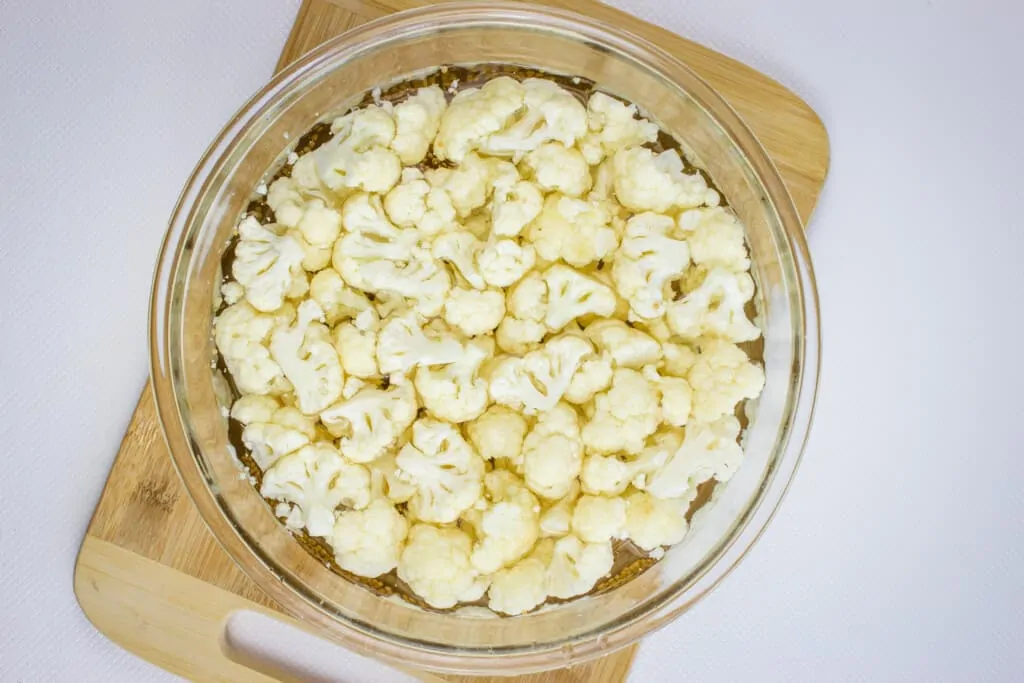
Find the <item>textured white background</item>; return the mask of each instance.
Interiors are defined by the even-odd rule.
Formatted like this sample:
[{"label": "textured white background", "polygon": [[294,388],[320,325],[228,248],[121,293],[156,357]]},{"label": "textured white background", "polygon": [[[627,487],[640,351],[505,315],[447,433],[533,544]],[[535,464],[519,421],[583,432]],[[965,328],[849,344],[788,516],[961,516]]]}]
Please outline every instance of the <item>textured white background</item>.
[{"label": "textured white background", "polygon": [[[795,90],[821,113],[832,139],[832,170],[810,232],[824,315],[824,365],[817,421],[801,471],[779,515],[755,550],[719,590],[682,619],[644,642],[633,680],[1018,680],[1024,663],[1024,454],[1020,400],[1024,228],[1021,224],[1024,95],[1020,88],[1022,3],[910,0],[811,3],[800,0],[687,2],[616,0],[616,4],[756,66]],[[105,641],[79,612],[72,593],[72,566],[80,540],[146,375],[145,322],[151,265],[179,187],[220,124],[268,77],[297,9],[297,0],[0,2],[0,464],[0,681],[157,681],[169,676]],[[385,681],[384,675],[325,649],[319,654],[349,681]],[[248,624],[249,638],[260,639],[261,626]]]}]

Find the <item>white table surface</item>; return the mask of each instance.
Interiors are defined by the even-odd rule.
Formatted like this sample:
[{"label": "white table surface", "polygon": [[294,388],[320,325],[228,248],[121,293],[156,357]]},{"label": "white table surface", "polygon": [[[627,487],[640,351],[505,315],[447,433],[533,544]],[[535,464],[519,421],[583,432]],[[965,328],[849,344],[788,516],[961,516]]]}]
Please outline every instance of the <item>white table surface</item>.
[{"label": "white table surface", "polygon": [[[832,138],[832,170],[813,222],[810,239],[824,311],[824,363],[817,419],[801,470],[781,511],[749,558],[717,591],[683,618],[645,641],[634,669],[633,681],[842,680],[1020,680],[1024,666],[1024,432],[1020,406],[1024,227],[1021,223],[1024,141],[1020,2],[910,0],[813,3],[800,0],[688,2],[618,0],[614,3],[747,62],[791,87],[821,113]],[[170,676],[109,643],[83,618],[72,593],[72,568],[80,540],[147,374],[145,328],[151,270],[168,214],[193,164],[222,123],[269,76],[298,7],[297,0],[36,2],[0,0],[0,344],[0,681],[159,681]],[[319,651],[335,680],[384,682],[389,676],[328,647]]]}]

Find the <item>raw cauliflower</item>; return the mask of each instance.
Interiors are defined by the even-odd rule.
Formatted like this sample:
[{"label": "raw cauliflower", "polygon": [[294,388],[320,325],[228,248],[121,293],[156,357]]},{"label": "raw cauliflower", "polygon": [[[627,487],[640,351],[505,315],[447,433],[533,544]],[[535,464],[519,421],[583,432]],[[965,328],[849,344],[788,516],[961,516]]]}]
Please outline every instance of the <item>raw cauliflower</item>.
[{"label": "raw cauliflower", "polygon": [[621,451],[634,454],[638,453],[643,449],[646,438],[655,431],[660,421],[660,411],[657,392],[639,371],[621,368],[615,371],[611,386],[608,390],[597,395],[594,401],[595,413],[582,431],[583,442],[590,451],[597,453],[616,453]]},{"label": "raw cauliflower", "polygon": [[400,436],[413,422],[417,413],[418,405],[415,392],[410,384],[406,383],[383,390],[370,386],[362,388],[353,396],[321,412],[320,419],[332,435],[339,439],[339,447],[342,454],[353,462],[369,463],[381,456],[396,443]]},{"label": "raw cauliflower", "polygon": [[571,93],[549,80],[537,78],[528,78],[521,83],[522,108],[513,119],[506,117],[506,125],[486,137],[478,147],[481,151],[494,156],[508,156],[518,160],[521,156],[538,148],[548,142],[557,141],[568,147],[572,147],[578,139],[586,134],[588,127],[586,109]]},{"label": "raw cauliflower", "polygon": [[590,97],[587,107],[589,132],[579,143],[579,148],[590,165],[598,165],[606,156],[613,155],[619,149],[639,146],[656,141],[658,134],[658,126],[638,116],[636,105],[624,103],[603,93],[597,92]]},{"label": "raw cauliflower", "polygon": [[466,89],[459,92],[452,100],[442,116],[438,132],[433,142],[434,151],[439,158],[461,163],[469,152],[482,147],[489,136],[502,130],[523,105],[524,86],[510,77],[500,77],[491,80],[478,89]]},{"label": "raw cauliflower", "polygon": [[331,268],[327,268],[318,272],[310,281],[309,296],[319,304],[325,315],[325,322],[330,326],[334,326],[340,321],[356,317],[360,313],[371,308],[372,304],[365,294],[348,286],[337,272]]},{"label": "raw cauliflower", "polygon": [[613,313],[616,307],[615,295],[611,289],[599,281],[589,277],[572,268],[557,263],[548,269],[541,275],[547,289],[547,303],[544,323],[551,332],[560,330],[573,320],[588,315],[606,316]]},{"label": "raw cauliflower", "polygon": [[491,332],[496,329],[504,317],[506,311],[505,298],[502,292],[492,289],[483,291],[458,287],[454,287],[450,291],[444,307],[443,318],[451,326],[457,329],[467,336],[478,336]]},{"label": "raw cauliflower", "polygon": [[385,574],[397,566],[408,531],[408,522],[388,500],[378,498],[361,510],[350,510],[338,514],[330,539],[338,566],[359,576],[373,578]]},{"label": "raw cauliflower", "polygon": [[387,111],[375,105],[371,105],[335,119],[331,126],[333,137],[312,153],[315,160],[317,173],[323,184],[332,190],[356,189],[377,193],[387,192],[399,179],[402,163],[398,155],[390,149],[396,133],[395,121]]},{"label": "raw cauliflower", "polygon": [[366,507],[370,501],[370,477],[366,468],[346,461],[330,443],[316,442],[280,458],[264,474],[260,491],[263,496],[293,503],[301,510],[304,526],[310,535],[325,537],[332,533],[334,526],[334,511],[339,505],[359,509]]},{"label": "raw cauliflower", "polygon": [[407,168],[402,171],[401,182],[388,192],[383,201],[383,206],[390,220],[397,226],[417,229],[422,235],[431,236],[458,229],[457,215],[450,196],[443,188],[431,186],[425,179],[423,174],[418,168]]},{"label": "raw cauliflower", "polygon": [[502,470],[494,470],[486,475],[484,482],[488,503],[475,523],[477,541],[471,554],[471,564],[482,574],[491,574],[517,561],[529,552],[538,538],[540,505],[537,499],[516,475]]},{"label": "raw cauliflower", "polygon": [[610,542],[594,543],[586,543],[573,534],[557,540],[554,546],[547,576],[547,591],[551,596],[566,599],[585,593],[593,588],[595,584],[612,569],[614,558]]},{"label": "raw cauliflower", "polygon": [[383,374],[406,373],[418,365],[441,365],[457,362],[463,356],[463,346],[456,338],[441,336],[427,336],[414,313],[399,317],[390,319],[383,327],[377,340],[377,356],[379,369]]},{"label": "raw cauliflower", "polygon": [[754,292],[753,280],[748,273],[734,273],[718,267],[709,270],[700,285],[685,295],[680,301],[674,302],[667,307],[666,319],[672,331],[684,339],[696,339],[702,337],[718,337],[735,342],[752,341],[760,336],[760,330],[746,317],[745,304],[752,299]]},{"label": "raw cauliflower", "polygon": [[215,342],[239,391],[244,394],[284,394],[292,389],[290,382],[286,379],[281,367],[272,357],[269,348],[270,337],[277,326],[289,322],[287,312],[283,311],[268,315],[258,311],[245,301],[240,301],[221,312],[214,323],[214,336]]},{"label": "raw cauliflower", "polygon": [[299,305],[295,325],[277,329],[270,339],[270,352],[295,390],[299,410],[306,414],[318,413],[338,399],[344,384],[344,375],[338,355],[330,339],[330,333],[327,327],[319,322],[324,319],[323,311],[314,300],[306,300]]},{"label": "raw cauliflower", "polygon": [[682,275],[690,260],[689,247],[685,241],[673,239],[669,236],[675,225],[671,217],[647,212],[633,217],[627,221],[622,244],[613,261],[612,276],[618,293],[629,302],[631,311],[638,319],[650,319],[664,316],[670,298],[668,290],[671,282]]},{"label": "raw cauliflower", "polygon": [[415,485],[417,490],[409,502],[409,511],[415,518],[425,522],[444,524],[453,522],[480,499],[485,463],[452,424],[422,417],[413,424],[411,442],[402,447],[396,458],[400,477]]},{"label": "raw cauliflower", "polygon": [[530,415],[545,412],[555,407],[569,388],[571,381],[583,358],[593,352],[593,347],[585,340],[575,336],[569,335],[551,339],[540,348],[521,357],[501,357],[489,371],[489,390],[492,400]]},{"label": "raw cauliflower", "polygon": [[415,374],[415,386],[425,407],[434,417],[453,423],[467,422],[481,415],[489,402],[487,382],[478,375],[481,365],[493,354],[494,344],[490,339],[482,338],[469,341],[458,359],[453,363],[433,367],[425,365],[418,367]]},{"label": "raw cauliflower", "polygon": [[426,524],[416,524],[410,530],[397,567],[398,577],[408,584],[416,594],[433,607],[443,609],[452,607],[461,602],[471,602],[483,597],[489,582],[471,565],[472,541],[469,535],[457,528],[442,528]]},{"label": "raw cauliflower", "polygon": [[613,158],[615,177],[614,184],[616,197],[623,206],[634,211],[651,211],[662,213],[674,208],[692,208],[704,205],[715,206],[720,201],[717,192],[709,187],[701,173],[685,174],[682,159],[676,150],[672,149],[656,154],[647,148],[634,147],[617,151]]},{"label": "raw cauliflower", "polygon": [[528,430],[528,424],[521,414],[503,406],[493,404],[481,415],[466,425],[467,436],[483,459],[494,461],[504,461],[517,468],[521,463],[523,442]]},{"label": "raw cauliflower", "polygon": [[613,368],[611,358],[605,354],[597,357],[584,360],[574,375],[564,396],[565,400],[575,404],[583,404],[592,400],[596,394],[605,390],[610,386],[613,374]]},{"label": "raw cauliflower", "polygon": [[492,182],[492,198],[489,206],[492,219],[491,230],[495,236],[515,237],[542,211],[543,195],[536,185],[531,182],[519,179],[518,175],[501,175]]},{"label": "raw cauliflower", "polygon": [[526,437],[523,444],[523,469],[525,481],[531,490],[546,499],[558,499],[564,497],[570,490],[582,467],[583,446],[576,411],[566,403],[560,403],[539,417],[536,424]]},{"label": "raw cauliflower", "polygon": [[554,541],[547,540],[539,542],[530,555],[516,563],[497,572],[492,576],[488,590],[488,607],[497,612],[513,616],[527,612],[541,604],[548,597],[547,586],[547,567],[553,553]]},{"label": "raw cauliflower", "polygon": [[625,534],[626,512],[626,503],[622,498],[587,495],[583,495],[577,500],[572,519],[572,531],[583,541],[587,543],[600,543],[619,538]]},{"label": "raw cauliflower", "polygon": [[371,308],[358,314],[353,320],[344,322],[336,326],[332,334],[333,341],[344,370],[348,375],[364,379],[372,379],[379,376],[377,361],[377,338],[380,327],[380,320],[375,310]]},{"label": "raw cauliflower", "polygon": [[677,221],[679,232],[684,235],[689,246],[694,263],[710,268],[721,267],[733,272],[743,272],[749,270],[750,264],[744,239],[744,228],[732,213],[721,207],[691,209],[681,213]]},{"label": "raw cauliflower", "polygon": [[693,391],[693,416],[698,421],[709,422],[727,414],[732,414],[737,404],[743,400],[756,398],[764,387],[765,377],[761,367],[752,363],[742,349],[728,341],[713,339],[702,344],[701,352],[687,376]]},{"label": "raw cauliflower", "polygon": [[553,262],[560,259],[573,266],[582,267],[607,257],[613,253],[618,245],[618,237],[610,225],[612,217],[603,203],[574,198],[553,192],[544,201],[543,209],[528,228],[526,232],[541,259],[547,262]]},{"label": "raw cauliflower", "polygon": [[689,424],[681,444],[664,463],[647,475],[640,488],[659,498],[678,498],[693,494],[699,484],[713,478],[721,482],[728,481],[738,468],[742,460],[743,452],[737,441],[740,429],[738,420],[730,415],[709,423]]},{"label": "raw cauliflower", "polygon": [[236,246],[232,272],[236,281],[245,288],[245,299],[256,309],[262,312],[272,312],[280,308],[286,297],[302,296],[307,282],[302,263],[306,255],[300,244],[292,236],[278,234],[269,226],[262,225],[250,215],[238,225],[239,240]]},{"label": "raw cauliflower", "polygon": [[395,121],[395,134],[390,143],[390,147],[398,156],[402,164],[409,166],[422,162],[437,132],[447,104],[444,93],[438,85],[419,88],[415,94],[393,108],[392,115]]},{"label": "raw cauliflower", "polygon": [[487,285],[494,287],[509,287],[522,279],[533,267],[536,261],[536,252],[533,246],[529,244],[523,244],[513,239],[492,239],[485,244],[479,253],[478,260],[480,273]]},{"label": "raw cauliflower", "polygon": [[604,319],[588,325],[584,332],[587,338],[619,368],[639,369],[647,365],[658,363],[662,356],[662,349],[658,342],[645,333],[630,326],[620,320]]},{"label": "raw cauliflower", "polygon": [[316,421],[293,407],[283,406],[272,396],[246,395],[238,399],[231,408],[231,417],[243,424],[242,441],[261,470],[265,470],[281,457],[311,443],[316,436]]},{"label": "raw cauliflower", "polygon": [[558,142],[549,142],[541,145],[526,155],[522,164],[528,169],[539,188],[546,192],[559,192],[569,197],[579,197],[589,190],[592,180],[587,162],[579,151]]},{"label": "raw cauliflower", "polygon": [[636,491],[626,496],[626,513],[625,532],[629,539],[643,550],[650,551],[661,546],[673,545],[680,542],[687,533],[688,527],[686,515],[693,497],[663,499],[642,491]]},{"label": "raw cauliflower", "polygon": [[693,397],[692,388],[686,379],[669,375],[661,375],[654,366],[648,366],[643,369],[643,374],[658,392],[662,418],[665,423],[677,427],[682,427],[687,424],[692,409]]}]

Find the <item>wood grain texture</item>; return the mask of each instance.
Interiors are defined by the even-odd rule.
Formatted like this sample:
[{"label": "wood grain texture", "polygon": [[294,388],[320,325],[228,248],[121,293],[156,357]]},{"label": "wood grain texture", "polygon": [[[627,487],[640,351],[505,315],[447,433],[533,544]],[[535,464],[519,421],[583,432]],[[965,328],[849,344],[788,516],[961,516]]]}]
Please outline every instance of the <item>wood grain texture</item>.
[{"label": "wood grain texture", "polygon": [[[209,532],[180,483],[159,430],[151,389],[148,384],[140,399],[91,522],[76,564],[75,591],[84,612],[100,631],[130,651],[170,671],[199,681],[289,680],[288,672],[252,668],[256,663],[239,660],[224,644],[224,627],[231,612],[249,609],[301,626],[289,617],[236,567]],[[638,34],[678,56],[721,93],[753,129],[780,170],[806,225],[828,172],[829,150],[826,131],[814,110],[777,82],[734,60],[594,0],[547,0],[545,4],[579,11]],[[352,27],[394,11],[427,5],[429,0],[305,0],[276,68],[280,69],[309,50]],[[630,647],[584,665],[515,679],[529,683],[617,683],[626,679],[636,648]],[[508,680],[433,675],[413,671],[425,681],[483,682]]]}]

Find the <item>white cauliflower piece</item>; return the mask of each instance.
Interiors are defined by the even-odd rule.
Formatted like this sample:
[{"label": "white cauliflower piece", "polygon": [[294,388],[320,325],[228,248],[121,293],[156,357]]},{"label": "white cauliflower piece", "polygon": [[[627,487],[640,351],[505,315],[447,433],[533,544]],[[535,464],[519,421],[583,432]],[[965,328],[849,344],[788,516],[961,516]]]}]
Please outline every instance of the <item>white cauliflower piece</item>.
[{"label": "white cauliflower piece", "polygon": [[368,192],[385,193],[399,180],[402,164],[399,156],[389,148],[395,138],[396,128],[394,120],[388,112],[377,106],[372,105],[354,111],[335,120],[331,127],[334,137],[313,152],[317,173],[324,185],[336,192],[349,188],[356,188]]},{"label": "white cauliflower piece", "polygon": [[685,295],[682,300],[673,303],[667,308],[666,319],[673,332],[683,338],[694,339],[701,337],[719,337],[735,342],[751,341],[760,336],[760,330],[748,319],[744,308],[746,303],[752,299],[754,292],[753,279],[746,273],[734,273],[721,268],[714,268],[709,271],[699,286]]},{"label": "white cauliflower piece", "polygon": [[308,271],[317,272],[327,266],[331,260],[333,246],[341,232],[341,214],[335,209],[328,207],[322,199],[314,199],[306,202],[302,218],[299,220],[296,230],[300,243],[304,249],[303,268]]},{"label": "white cauliflower piece", "polygon": [[454,287],[450,291],[444,307],[443,318],[449,325],[461,331],[464,335],[472,337],[486,334],[495,330],[505,316],[506,310],[504,293],[496,290],[478,290],[459,287]]},{"label": "white cauliflower piece", "polygon": [[569,493],[582,467],[583,449],[577,415],[574,409],[565,403],[559,403],[554,408],[540,416],[536,424],[526,437],[523,444],[523,470],[526,483],[533,492],[548,499],[560,499]]},{"label": "white cauliflower piece", "polygon": [[380,373],[389,374],[398,372],[407,373],[416,366],[452,364],[463,357],[463,346],[456,338],[445,336],[438,338],[428,337],[419,323],[415,314],[410,313],[399,317],[393,318],[385,324],[379,335],[377,345],[377,357]]},{"label": "white cauliflower piece", "polygon": [[235,402],[231,410],[231,417],[243,424],[242,441],[261,470],[265,470],[281,457],[311,443],[316,436],[316,425],[314,420],[292,407],[283,407],[271,396],[244,395]]},{"label": "white cauliflower piece", "polygon": [[524,86],[510,77],[500,77],[490,80],[478,89],[464,89],[455,96],[442,116],[440,126],[434,141],[434,150],[439,158],[461,163],[472,150],[480,148],[489,136],[502,130],[523,105]]},{"label": "white cauliflower piece", "polygon": [[720,207],[687,210],[680,214],[677,220],[679,231],[684,235],[689,246],[694,263],[710,268],[721,267],[734,272],[743,272],[751,268],[744,239],[745,233],[743,226],[732,213]]},{"label": "white cauliflower piece", "polygon": [[614,456],[607,456],[596,454],[590,454],[585,459],[582,466],[580,477],[583,491],[589,494],[615,496],[624,492],[635,475],[634,468],[631,463]]},{"label": "white cauliflower piece", "polygon": [[395,445],[401,435],[415,420],[418,407],[415,392],[410,384],[404,384],[383,390],[370,386],[362,388],[351,398],[343,401],[321,412],[320,420],[334,437],[340,437],[339,446],[342,455],[356,463],[370,463],[384,454]]},{"label": "white cauliflower piece", "polygon": [[408,228],[416,228],[422,235],[430,236],[452,231],[457,229],[456,214],[451,198],[443,188],[433,187],[425,180],[421,171],[415,168],[407,168],[402,171],[401,181],[384,197],[383,204],[388,216],[395,225]]},{"label": "white cauliflower piece", "polygon": [[298,183],[292,177],[281,177],[270,184],[266,199],[267,204],[273,211],[277,223],[289,228],[294,228],[302,218],[305,208],[307,198]]},{"label": "white cauliflower piece", "polygon": [[609,316],[615,311],[616,303],[614,292],[604,284],[567,266],[556,264],[547,269],[542,276],[547,288],[547,309],[544,319],[545,325],[552,331],[560,330],[573,320],[586,315]]},{"label": "white cauliflower piece", "polygon": [[657,318],[665,314],[667,304],[666,297],[671,281],[681,276],[689,263],[689,248],[685,241],[671,239],[668,235],[673,229],[674,223],[668,216],[652,213],[644,213],[633,217],[626,224],[626,233],[621,246],[613,261],[612,276],[618,293],[629,302],[631,311],[637,317],[643,319]]},{"label": "white cauliflower piece", "polygon": [[376,378],[380,375],[377,363],[377,337],[380,327],[379,319],[375,310],[371,308],[359,313],[353,320],[343,322],[335,327],[332,334],[334,344],[345,373],[359,378],[368,379]]},{"label": "white cauliflower piece", "polygon": [[477,537],[477,542],[472,552],[471,563],[482,574],[491,574],[515,562],[527,554],[533,547],[539,535],[538,521],[540,506],[536,498],[516,475],[502,470],[494,470],[485,476],[485,486],[489,501],[474,525]]},{"label": "white cauliflower piece", "polygon": [[552,554],[554,545],[552,541],[541,541],[529,556],[510,566],[497,572],[492,576],[488,594],[488,607],[494,611],[514,616],[531,610],[544,602],[548,596],[547,589],[547,566]]},{"label": "white cauliflower piece", "polygon": [[466,425],[466,430],[469,440],[484,459],[494,461],[504,461],[517,468],[521,463],[523,442],[528,430],[527,422],[520,414],[501,405],[492,405],[481,415]]},{"label": "white cauliflower piece", "polygon": [[618,150],[613,157],[615,176],[615,195],[623,206],[636,212],[649,211],[664,213],[674,208],[692,208],[704,205],[717,205],[719,198],[717,192],[709,187],[700,173],[686,174],[680,154],[674,149],[657,154],[642,146]]},{"label": "white cauliflower piece", "polygon": [[658,125],[637,116],[637,107],[632,104],[626,104],[598,91],[591,96],[587,106],[589,132],[579,143],[579,147],[584,156],[591,165],[599,164],[603,158],[614,154],[619,149],[639,146],[656,141],[658,134]]},{"label": "white cauliflower piece", "polygon": [[685,516],[693,497],[662,499],[641,491],[635,491],[625,498],[627,507],[625,530],[627,535],[637,546],[646,551],[651,551],[661,546],[673,545],[681,542],[688,530],[688,524]]},{"label": "white cauliflower piece", "polygon": [[523,162],[540,188],[546,192],[559,192],[569,197],[580,197],[590,188],[592,180],[587,162],[579,151],[558,142],[549,142],[541,145],[526,155]]},{"label": "white cauliflower piece", "polygon": [[459,217],[465,218],[486,204],[490,193],[492,178],[503,168],[498,160],[481,158],[474,153],[469,153],[456,168],[440,168],[430,170],[424,175],[432,187],[440,189],[447,193]]},{"label": "white cauliflower piece", "polygon": [[692,388],[686,379],[669,375],[665,376],[659,374],[654,366],[648,366],[643,369],[643,374],[658,391],[663,421],[675,427],[684,427],[687,423],[692,409],[693,397]]},{"label": "white cauliflower piece", "polygon": [[725,340],[711,339],[702,344],[701,352],[687,376],[693,391],[693,416],[699,422],[710,422],[724,415],[732,414],[737,404],[743,400],[756,398],[762,391],[765,381],[764,371],[761,367],[751,362],[744,351],[734,344]]},{"label": "white cauliflower piece", "polygon": [[547,262],[553,262],[561,259],[576,267],[582,267],[611,255],[618,245],[618,237],[610,225],[611,215],[603,203],[577,199],[554,193],[547,196],[540,214],[528,228],[526,233],[541,259]]},{"label": "white cauliflower piece", "polygon": [[489,206],[492,222],[492,231],[494,235],[505,237],[515,237],[542,211],[543,195],[534,183],[519,179],[518,175],[502,174],[492,181],[492,197]]},{"label": "white cauliflower piece", "polygon": [[444,524],[453,522],[464,512],[475,504],[480,496],[485,465],[480,457],[451,424],[423,417],[413,424],[411,442],[402,447],[396,458],[400,476],[417,487],[417,491],[409,502],[409,511],[416,518],[425,522]]},{"label": "white cauliflower piece", "polygon": [[469,232],[459,231],[441,235],[433,241],[432,252],[434,258],[449,262],[453,265],[465,281],[473,288],[479,290],[485,289],[487,284],[480,270],[478,259],[483,246],[482,242]]},{"label": "white cauliflower piece", "polygon": [[487,382],[478,376],[481,365],[493,355],[494,343],[488,339],[473,339],[468,342],[457,361],[446,365],[433,367],[422,366],[417,369],[415,375],[415,386],[425,407],[434,417],[453,423],[467,422],[481,415],[489,402]]},{"label": "white cauliflower piece", "polygon": [[221,283],[220,295],[224,303],[229,306],[233,305],[242,300],[244,297],[245,290],[240,284],[232,280]]},{"label": "white cauliflower piece", "polygon": [[567,494],[542,511],[540,519],[541,537],[546,538],[558,538],[570,534],[575,505],[580,495],[580,487],[578,482],[574,481]]},{"label": "white cauliflower piece", "polygon": [[557,141],[570,148],[587,132],[587,119],[585,107],[569,92],[550,80],[537,78],[528,78],[521,83],[523,110],[513,119],[506,117],[507,124],[499,131],[493,132],[480,143],[478,148],[485,153],[496,156],[510,156],[517,160],[523,154],[536,149],[546,142]]},{"label": "white cauliflower piece", "polygon": [[416,524],[410,530],[397,567],[398,576],[411,587],[414,592],[428,604],[439,609],[451,608],[460,602],[472,602],[482,597],[488,586],[488,581],[471,564],[472,541],[469,535],[457,528],[440,528],[427,524]]},{"label": "white cauliflower piece", "polygon": [[605,390],[610,386],[613,374],[612,360],[604,354],[595,358],[584,360],[574,375],[564,398],[571,403],[578,404],[583,404],[591,401],[596,394]]},{"label": "white cauliflower piece", "polygon": [[291,389],[291,385],[285,377],[280,365],[272,358],[268,346],[272,331],[284,321],[281,315],[270,315],[259,312],[246,301],[240,301],[221,312],[214,323],[214,336],[215,342],[239,391],[244,394],[281,394]]},{"label": "white cauliflower piece", "polygon": [[620,320],[608,319],[594,322],[586,327],[585,334],[595,345],[598,349],[609,357],[617,367],[636,369],[659,362],[662,356],[662,346],[653,338],[641,331],[631,327]]},{"label": "white cauliflower piece", "polygon": [[669,375],[685,378],[697,359],[697,354],[693,349],[686,345],[669,342],[662,342],[663,357],[662,372]]},{"label": "white cauliflower piece", "polygon": [[657,392],[639,371],[621,368],[614,372],[611,388],[594,398],[595,414],[582,430],[582,439],[587,448],[596,453],[616,453],[622,451],[636,455],[643,449],[646,438],[655,431],[660,421],[660,412]]},{"label": "white cauliflower piece", "polygon": [[548,567],[547,584],[547,591],[550,596],[564,599],[583,594],[592,589],[596,583],[612,569],[614,556],[610,542],[596,543],[585,543],[573,534],[557,540],[553,550],[553,555]]},{"label": "white cauliflower piece", "polygon": [[568,389],[573,376],[584,358],[593,352],[593,347],[586,340],[571,335],[551,339],[540,348],[521,357],[503,357],[494,364],[489,373],[490,384],[489,389],[492,400],[530,415],[545,412],[554,408]]},{"label": "white cauliflower piece", "polygon": [[306,281],[302,263],[306,254],[298,241],[287,235],[278,235],[271,227],[262,225],[254,218],[248,215],[238,226],[239,240],[236,245],[232,271],[235,280],[244,287],[246,300],[256,309],[262,312],[271,312],[280,308],[286,297],[301,293]]},{"label": "white cauliflower piece", "polygon": [[408,530],[408,522],[388,501],[377,498],[364,509],[341,512],[337,517],[330,540],[338,566],[359,576],[374,578],[389,572],[397,566]]},{"label": "white cauliflower piece", "polygon": [[524,277],[533,267],[536,261],[536,252],[533,246],[529,244],[523,245],[512,239],[492,239],[487,242],[479,253],[478,259],[479,271],[487,285],[494,287],[508,287],[514,284]]},{"label": "white cauliflower piece", "polygon": [[394,107],[392,113],[397,131],[390,143],[391,149],[397,153],[402,163],[409,166],[422,162],[440,126],[440,122],[447,105],[444,93],[439,86],[434,85],[418,89],[416,93]]},{"label": "white cauliflower piece", "polygon": [[326,408],[339,398],[344,382],[344,375],[338,355],[331,341],[328,328],[318,322],[324,319],[324,312],[314,300],[306,300],[299,305],[295,325],[277,329],[270,339],[270,349],[272,356],[294,388],[299,409],[306,414],[315,414]]},{"label": "white cauliflower piece", "polygon": [[573,514],[572,523],[572,532],[586,543],[600,543],[621,537],[625,534],[626,512],[626,504],[623,498],[587,495],[583,495],[577,500]]},{"label": "white cauliflower piece", "polygon": [[332,533],[335,521],[334,510],[341,505],[358,509],[366,507],[370,501],[370,478],[366,468],[346,461],[330,443],[316,442],[280,458],[264,473],[260,493],[267,498],[282,500],[295,504],[301,511],[303,524],[311,536],[327,537]]},{"label": "white cauliflower piece", "polygon": [[324,311],[327,324],[332,327],[340,321],[355,317],[360,313],[371,308],[372,304],[364,294],[348,286],[337,272],[331,268],[326,268],[316,273],[311,280],[309,292],[310,298],[317,302]]},{"label": "white cauliflower piece", "polygon": [[698,485],[712,478],[722,482],[729,480],[741,464],[743,452],[738,442],[740,427],[738,420],[730,415],[709,423],[698,423],[687,426],[685,436],[680,446],[670,454],[666,461],[650,473],[642,483],[642,488],[652,495],[661,498],[680,498],[688,495],[693,499]]},{"label": "white cauliflower piece", "polygon": [[416,492],[416,486],[404,480],[399,475],[396,460],[396,453],[388,452],[367,465],[371,474],[371,490],[374,496],[380,498],[385,498],[393,503],[406,503]]}]

